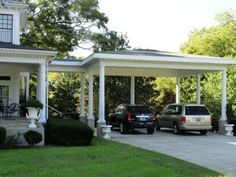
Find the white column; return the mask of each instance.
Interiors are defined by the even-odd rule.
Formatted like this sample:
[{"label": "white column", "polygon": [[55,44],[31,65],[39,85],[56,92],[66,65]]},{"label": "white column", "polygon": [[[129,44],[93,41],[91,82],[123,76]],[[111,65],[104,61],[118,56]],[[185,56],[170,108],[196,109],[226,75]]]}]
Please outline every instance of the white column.
[{"label": "white column", "polygon": [[94,121],[93,110],[93,75],[92,71],[89,71],[89,93],[88,98],[89,96],[88,101],[88,105],[89,103],[88,110],[88,119],[92,120],[93,121]]},{"label": "white column", "polygon": [[46,117],[48,121],[49,115],[49,111],[48,104],[49,106],[48,93],[49,88],[48,90],[49,84],[49,80],[48,76],[49,72],[48,74],[48,68],[49,62],[47,59],[46,70],[46,106],[47,104],[46,111]]},{"label": "white column", "polygon": [[104,133],[102,131],[102,126],[105,125],[106,121],[105,123],[105,66],[102,64],[100,64],[99,82],[99,118],[97,122],[97,136],[99,137],[103,137],[104,135]]},{"label": "white column", "polygon": [[131,81],[130,85],[131,83],[130,88],[130,104],[135,104],[135,77],[133,76],[131,76]]},{"label": "white column", "polygon": [[37,74],[36,72],[37,77],[37,81],[36,90],[36,98],[39,99],[39,89],[40,91],[39,79],[40,75],[39,77],[40,73],[39,75],[39,68]]},{"label": "white column", "polygon": [[200,87],[201,75],[199,74],[197,74],[197,84],[196,97],[196,103],[199,104],[201,103],[201,85]]},{"label": "white column", "polygon": [[29,91],[30,87],[29,89],[30,85],[30,73],[27,73],[26,76],[26,100],[30,99],[29,98]]},{"label": "white column", "polygon": [[98,123],[105,123],[105,69],[104,65],[101,64],[100,67],[99,82],[99,118]]},{"label": "white column", "polygon": [[219,120],[224,121],[228,120],[227,119],[226,111],[227,97],[227,89],[226,91],[227,87],[227,70],[223,70],[222,73],[222,97],[221,112],[221,119]]},{"label": "white column", "polygon": [[176,77],[176,103],[180,103],[180,77]]},{"label": "white column", "polygon": [[81,86],[80,93],[80,117],[83,118],[84,118],[85,114],[85,99],[84,86],[85,82],[84,73],[81,73],[80,76],[80,81],[81,83],[80,88]]},{"label": "white column", "polygon": [[39,122],[42,123],[46,123],[46,110],[45,112],[46,108],[46,64],[39,64],[38,77],[38,81],[37,85],[38,91],[37,97],[38,95],[38,100],[43,104],[43,108],[40,112],[40,117]]}]

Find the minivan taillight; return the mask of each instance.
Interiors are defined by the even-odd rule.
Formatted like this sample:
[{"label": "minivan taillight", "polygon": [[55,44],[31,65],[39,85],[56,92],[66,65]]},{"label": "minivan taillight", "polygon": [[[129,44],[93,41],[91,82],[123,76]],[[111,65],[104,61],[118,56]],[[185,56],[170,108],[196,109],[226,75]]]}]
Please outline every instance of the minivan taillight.
[{"label": "minivan taillight", "polygon": [[182,124],[183,123],[186,123],[186,117],[183,116],[181,119]]},{"label": "minivan taillight", "polygon": [[130,112],[128,112],[127,117],[128,117],[128,121],[131,122],[132,116]]}]

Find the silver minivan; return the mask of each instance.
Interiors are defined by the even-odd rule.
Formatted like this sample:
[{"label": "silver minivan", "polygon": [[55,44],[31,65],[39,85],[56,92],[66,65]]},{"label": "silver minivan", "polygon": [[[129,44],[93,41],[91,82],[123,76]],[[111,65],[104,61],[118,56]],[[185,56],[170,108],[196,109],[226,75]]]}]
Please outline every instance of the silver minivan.
[{"label": "silver minivan", "polygon": [[209,129],[210,131],[212,127],[211,124],[211,114],[209,110],[203,105],[197,104],[170,104],[165,107],[163,111],[159,113],[156,117],[156,127],[158,131],[161,127],[173,128],[174,134],[179,134],[183,131],[199,131],[202,135],[206,135]]}]

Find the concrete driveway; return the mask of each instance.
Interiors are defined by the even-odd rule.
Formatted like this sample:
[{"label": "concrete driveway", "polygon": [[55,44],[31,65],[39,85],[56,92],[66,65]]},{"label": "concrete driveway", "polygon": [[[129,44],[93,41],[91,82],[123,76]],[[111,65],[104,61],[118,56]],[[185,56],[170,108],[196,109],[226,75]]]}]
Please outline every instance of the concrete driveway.
[{"label": "concrete driveway", "polygon": [[141,130],[131,134],[125,135],[121,135],[118,130],[113,130],[111,136],[112,136],[112,140],[123,143],[128,144],[145,149],[154,151],[169,155],[190,162],[194,163],[219,172],[231,177],[236,177],[236,137],[229,137],[217,134],[211,133],[205,136],[200,135],[198,132],[185,133],[184,135],[174,135],[171,130],[166,129],[164,130],[158,131],[151,135],[147,135],[145,131]]}]

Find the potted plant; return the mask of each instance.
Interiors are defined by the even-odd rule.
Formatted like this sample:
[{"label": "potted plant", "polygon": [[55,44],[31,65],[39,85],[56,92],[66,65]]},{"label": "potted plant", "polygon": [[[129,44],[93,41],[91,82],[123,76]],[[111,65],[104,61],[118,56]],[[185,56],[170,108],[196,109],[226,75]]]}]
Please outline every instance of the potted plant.
[{"label": "potted plant", "polygon": [[226,107],[227,122],[228,123],[224,124],[225,130],[227,136],[232,136],[233,134],[234,123],[233,125],[232,122],[232,121],[235,117],[233,109],[232,104],[228,103]]},{"label": "potted plant", "polygon": [[28,110],[28,113],[26,113],[26,117],[31,120],[31,125],[30,123],[29,128],[36,128],[35,121],[36,120],[38,120],[40,115],[40,109],[44,108],[43,107],[43,105],[39,100],[31,99],[25,102],[26,103],[21,104],[21,108],[24,108]]}]

